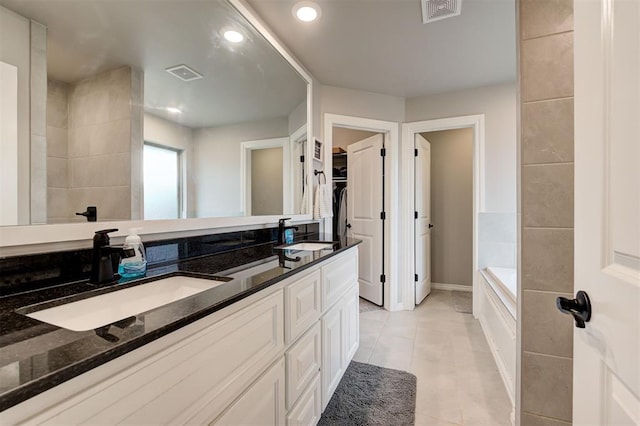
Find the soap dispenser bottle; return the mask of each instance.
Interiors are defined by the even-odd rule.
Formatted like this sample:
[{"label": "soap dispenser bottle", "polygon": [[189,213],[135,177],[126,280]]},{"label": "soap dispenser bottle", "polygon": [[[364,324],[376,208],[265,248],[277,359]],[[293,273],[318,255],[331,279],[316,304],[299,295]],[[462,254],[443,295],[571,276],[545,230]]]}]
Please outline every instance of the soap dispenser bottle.
[{"label": "soap dispenser bottle", "polygon": [[145,250],[140,237],[138,235],[140,228],[131,228],[129,234],[126,238],[122,249],[132,249],[135,253],[132,257],[122,258],[119,265],[118,272],[122,278],[133,278],[145,276],[147,264]]}]

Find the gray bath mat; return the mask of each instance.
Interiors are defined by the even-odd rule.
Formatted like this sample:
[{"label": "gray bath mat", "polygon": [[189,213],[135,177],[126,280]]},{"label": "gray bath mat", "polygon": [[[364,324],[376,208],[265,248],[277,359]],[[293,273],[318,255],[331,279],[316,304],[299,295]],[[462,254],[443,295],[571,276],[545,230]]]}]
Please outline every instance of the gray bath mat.
[{"label": "gray bath mat", "polygon": [[458,291],[452,291],[452,296],[454,308],[456,312],[462,313],[466,313],[471,314],[472,312],[472,292]]},{"label": "gray bath mat", "polygon": [[382,310],[383,308],[376,305],[362,298],[359,298],[359,312],[365,312],[369,311]]},{"label": "gray bath mat", "polygon": [[352,361],[346,371],[318,424],[323,426],[388,425],[414,425],[415,419],[416,385],[418,379],[412,374],[402,371],[384,368],[368,364]]}]

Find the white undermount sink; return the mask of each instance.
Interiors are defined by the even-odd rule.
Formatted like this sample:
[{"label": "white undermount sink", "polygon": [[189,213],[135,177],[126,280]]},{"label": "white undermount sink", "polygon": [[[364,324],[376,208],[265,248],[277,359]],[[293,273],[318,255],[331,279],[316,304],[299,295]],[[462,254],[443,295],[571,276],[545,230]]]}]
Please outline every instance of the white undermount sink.
[{"label": "white undermount sink", "polygon": [[305,242],[294,244],[292,245],[276,247],[278,248],[288,250],[314,251],[322,250],[327,249],[333,249],[333,243],[327,243]]},{"label": "white undermount sink", "polygon": [[179,276],[174,276],[161,279],[73,302],[25,314],[30,317],[59,327],[74,331],[83,331],[92,330],[185,298],[225,283],[227,281]]}]

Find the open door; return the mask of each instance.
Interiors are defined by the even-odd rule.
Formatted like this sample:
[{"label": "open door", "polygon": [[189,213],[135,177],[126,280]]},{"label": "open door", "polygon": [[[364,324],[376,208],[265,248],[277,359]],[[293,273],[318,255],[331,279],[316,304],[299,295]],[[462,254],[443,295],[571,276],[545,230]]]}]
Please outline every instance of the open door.
[{"label": "open door", "polygon": [[347,146],[347,160],[348,178],[347,185],[348,201],[347,205],[348,233],[350,237],[363,240],[359,247],[359,283],[360,297],[382,306],[384,301],[383,295],[384,277],[383,228],[384,224],[382,213],[384,208],[383,197],[383,159],[380,154],[383,147],[383,135],[378,134]]},{"label": "open door", "polygon": [[415,134],[415,157],[414,194],[415,216],[414,239],[415,247],[414,251],[415,289],[415,304],[418,305],[431,291],[431,270],[430,266],[431,254],[431,219],[430,190],[431,186],[430,177],[431,155],[430,144],[421,134]]},{"label": "open door", "polygon": [[585,291],[590,299],[592,314],[585,327],[574,329],[573,425],[640,425],[640,2],[623,0],[574,1],[575,48],[575,290]]}]

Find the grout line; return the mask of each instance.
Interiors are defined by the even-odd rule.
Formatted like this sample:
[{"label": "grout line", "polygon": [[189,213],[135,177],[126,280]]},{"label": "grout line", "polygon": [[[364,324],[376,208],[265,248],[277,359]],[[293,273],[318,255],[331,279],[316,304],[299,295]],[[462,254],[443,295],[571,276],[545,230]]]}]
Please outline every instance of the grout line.
[{"label": "grout line", "polygon": [[555,101],[568,100],[574,99],[574,96],[562,96],[564,97],[549,98],[537,100],[527,101],[521,102],[522,105],[534,104],[539,103],[551,102]]},{"label": "grout line", "polygon": [[576,228],[572,227],[561,227],[541,226],[522,226],[521,228],[524,230],[563,230],[572,231]]},{"label": "grout line", "polygon": [[532,167],[539,166],[558,165],[574,165],[576,161],[563,161],[565,162],[560,162],[542,163],[538,163],[522,164],[523,167]]},{"label": "grout line", "polygon": [[526,353],[533,355],[542,356],[546,357],[559,359],[561,360],[572,361],[574,357],[565,357],[556,355],[541,353],[531,351],[527,351],[523,350],[523,354],[528,354]]},{"label": "grout line", "polygon": [[522,37],[521,40],[522,42],[532,40],[534,40],[561,35],[575,32],[574,31],[573,27],[572,29],[559,32],[553,33],[544,34],[526,38]]}]

